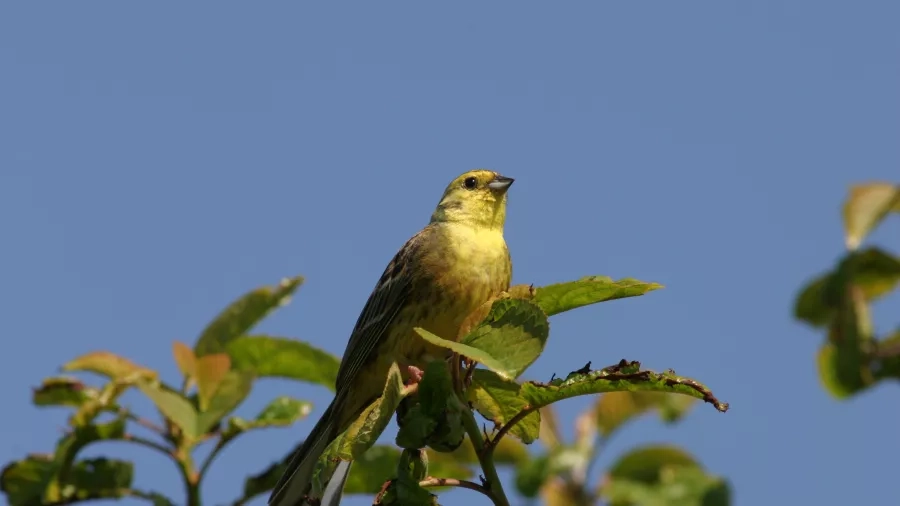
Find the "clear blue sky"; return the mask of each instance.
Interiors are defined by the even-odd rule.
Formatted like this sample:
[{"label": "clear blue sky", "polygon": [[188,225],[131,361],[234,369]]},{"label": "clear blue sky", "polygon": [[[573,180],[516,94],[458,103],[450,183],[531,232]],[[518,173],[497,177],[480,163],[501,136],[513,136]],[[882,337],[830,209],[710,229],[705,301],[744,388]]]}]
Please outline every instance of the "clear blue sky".
[{"label": "clear blue sky", "polygon": [[[898,388],[887,384],[841,404],[820,389],[813,358],[821,336],[790,319],[795,289],[842,254],[839,208],[849,182],[900,177],[900,3],[819,1],[516,3],[349,5],[199,3],[159,6],[112,3],[5,3],[0,9],[0,305],[4,327],[0,371],[6,411],[0,433],[0,462],[52,448],[66,413],[30,407],[30,388],[68,359],[92,350],[111,350],[158,369],[173,383],[179,376],[170,354],[172,340],[190,341],[222,306],[247,289],[297,273],[308,277],[292,304],[267,321],[259,330],[304,339],[338,354],[376,279],[397,248],[425,223],[446,182],[468,168],[490,167],[514,178],[506,236],[515,262],[514,282],[543,284],[595,273],[661,282],[668,288],[645,297],[594,306],[554,318],[551,345],[527,375],[538,380],[582,366],[586,359],[605,365],[625,357],[701,379],[733,407],[726,415],[700,405],[676,428],[645,419],[615,437],[603,464],[633,444],[665,440],[681,444],[734,485],[735,504],[887,505],[896,500]],[[235,443],[212,470],[204,493],[212,505],[237,496],[244,476],[278,458],[312,426],[309,421],[290,429],[255,434]],[[180,486],[176,472],[162,457],[108,443],[88,451],[138,458],[136,485],[173,492]],[[251,415],[275,395],[291,394],[326,404],[328,392],[297,383],[265,380],[239,412]],[[876,307],[877,326],[884,331],[896,323],[900,301],[895,297]],[[898,219],[871,238],[900,250]],[[562,403],[562,415],[575,415],[589,400]]]}]

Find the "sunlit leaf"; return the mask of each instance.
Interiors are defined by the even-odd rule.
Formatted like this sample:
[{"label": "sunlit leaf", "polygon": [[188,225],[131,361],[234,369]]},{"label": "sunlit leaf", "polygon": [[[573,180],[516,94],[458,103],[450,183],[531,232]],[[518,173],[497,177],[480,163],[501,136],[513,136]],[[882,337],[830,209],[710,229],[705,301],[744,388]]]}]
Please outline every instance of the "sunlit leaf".
[{"label": "sunlit leaf", "polygon": [[[519,396],[520,385],[514,381],[505,379],[490,370],[476,369],[473,375],[473,381],[467,392],[468,399],[479,413],[498,427],[504,425],[520,412],[527,406],[527,402]],[[534,411],[526,416],[512,427],[509,434],[517,437],[527,444],[538,438],[541,424],[541,419],[539,411]]]},{"label": "sunlit leaf", "polygon": [[494,302],[487,318],[477,326],[458,343],[444,339],[420,328],[415,329],[418,334],[431,343],[451,350],[478,362],[497,373],[503,378],[514,379],[527,369],[541,353],[549,334],[549,325],[546,315],[534,303],[521,299],[502,299]]},{"label": "sunlit leaf", "polygon": [[709,389],[694,380],[677,376],[670,372],[659,373],[639,370],[640,363],[622,361],[621,365],[585,373],[578,372],[570,374],[566,379],[556,379],[548,383],[527,382],[522,385],[520,395],[534,408],[542,407],[575,396],[621,391],[651,391],[683,394],[700,399],[712,404],[719,411],[727,411],[728,405],[717,400]]},{"label": "sunlit leaf", "polygon": [[285,278],[276,286],[265,286],[246,293],[223,310],[207,327],[201,334],[194,348],[195,355],[199,357],[209,354],[224,352],[229,342],[243,335],[249,331],[272,311],[289,302],[291,296],[304,280],[300,275],[292,278]]},{"label": "sunlit leaf", "polygon": [[208,408],[210,401],[225,378],[229,371],[231,364],[229,356],[224,353],[219,353],[215,354],[209,354],[198,358],[195,362],[195,377],[197,385],[197,391],[200,410],[204,412]]},{"label": "sunlit leaf", "polygon": [[238,371],[230,371],[224,377],[209,402],[208,408],[198,412],[196,434],[202,435],[208,432],[213,428],[226,416],[237,408],[247,396],[252,388],[253,376],[249,373]]},{"label": "sunlit leaf", "polygon": [[63,365],[61,370],[68,371],[87,371],[102,375],[112,379],[141,378],[154,379],[158,376],[157,372],[136,364],[128,359],[110,352],[93,352],[81,356]]},{"label": "sunlit leaf", "polygon": [[229,419],[228,425],[223,435],[223,439],[231,439],[240,433],[251,429],[273,427],[281,427],[288,426],[305,417],[310,413],[312,405],[310,402],[296,399],[285,396],[281,396],[275,399],[270,403],[252,420],[248,420],[238,417],[233,417]]},{"label": "sunlit leaf", "polygon": [[857,248],[868,233],[876,227],[881,220],[890,212],[900,212],[900,186],[894,184],[877,182],[851,186],[849,195],[844,205],[843,214],[847,248],[852,250]]},{"label": "sunlit leaf", "polygon": [[587,305],[617,299],[643,295],[648,292],[663,288],[659,283],[649,283],[629,278],[614,281],[606,276],[589,276],[576,281],[554,284],[536,288],[536,292],[532,300],[549,316]]},{"label": "sunlit leaf", "polygon": [[173,355],[175,362],[185,379],[193,378],[196,374],[196,358],[192,349],[187,345],[176,340],[173,344]]},{"label": "sunlit leaf", "polygon": [[280,377],[310,382],[328,387],[333,391],[340,360],[328,353],[303,342],[291,339],[265,336],[250,336],[236,339],[229,343],[227,349],[234,369],[251,372],[260,377]]},{"label": "sunlit leaf", "polygon": [[153,382],[143,382],[138,385],[140,389],[156,406],[163,415],[180,429],[188,438],[196,439],[202,434],[198,432],[198,413],[190,401],[181,394],[161,384]]}]

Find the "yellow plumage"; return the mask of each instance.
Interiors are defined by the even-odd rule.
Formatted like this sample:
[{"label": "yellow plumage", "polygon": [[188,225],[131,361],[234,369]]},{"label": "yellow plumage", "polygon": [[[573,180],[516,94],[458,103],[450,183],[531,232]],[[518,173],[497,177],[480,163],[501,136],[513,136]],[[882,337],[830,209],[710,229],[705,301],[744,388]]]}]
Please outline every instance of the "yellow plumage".
[{"label": "yellow plumage", "polygon": [[[408,366],[424,368],[430,358],[446,356],[446,350],[429,345],[415,334],[414,327],[421,327],[445,339],[455,339],[461,324],[469,313],[490,298],[509,287],[512,269],[509,253],[503,235],[506,207],[506,193],[513,180],[487,170],[474,170],[461,175],[448,185],[428,225],[405,244],[388,265],[368,300],[352,332],[338,372],[335,398],[295,456],[270,497],[269,504],[273,506],[294,506],[304,504],[316,460],[328,444],[351,424],[369,404],[381,394],[389,367],[396,361],[406,371]],[[343,466],[333,479],[340,482],[329,504],[336,504],[349,466]]]}]

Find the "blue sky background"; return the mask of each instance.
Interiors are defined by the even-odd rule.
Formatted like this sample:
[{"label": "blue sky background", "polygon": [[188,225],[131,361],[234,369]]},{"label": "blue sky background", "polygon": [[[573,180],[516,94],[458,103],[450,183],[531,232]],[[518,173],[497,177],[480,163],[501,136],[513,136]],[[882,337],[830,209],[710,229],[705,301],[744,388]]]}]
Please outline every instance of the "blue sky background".
[{"label": "blue sky background", "polygon": [[[599,366],[627,358],[701,379],[733,407],[726,415],[701,405],[675,428],[642,419],[615,437],[601,465],[634,444],[670,441],[684,446],[734,486],[734,504],[895,504],[899,409],[897,385],[883,385],[841,404],[821,390],[813,358],[821,337],[789,316],[795,291],[812,275],[831,266],[844,248],[839,210],[849,183],[900,176],[900,3],[819,1],[652,2],[421,4],[197,3],[157,6],[117,3],[4,3],[0,10],[0,253],[0,299],[4,328],[0,373],[6,411],[0,433],[0,462],[51,449],[67,414],[30,406],[30,389],[65,361],[92,350],[111,350],[159,370],[172,383],[179,377],[171,355],[172,340],[191,341],[223,305],[248,289],[299,273],[308,279],[293,301],[258,330],[303,339],[338,354],[377,277],[397,248],[426,222],[446,183],[467,168],[490,167],[514,178],[506,236],[515,261],[514,282],[544,284],[596,273],[661,282],[668,288],[645,297],[603,304],[553,318],[552,344],[526,377],[542,380],[592,361]],[[313,425],[311,420],[290,429],[260,432],[237,441],[212,470],[203,493],[211,505],[237,497],[244,477],[278,458]],[[108,443],[87,452],[137,458],[136,486],[176,493],[181,485],[174,467],[156,454]],[[276,395],[291,394],[327,404],[327,390],[285,381],[263,381],[239,412],[250,416]],[[875,307],[876,326],[884,332],[896,324],[900,299],[893,297]],[[894,218],[871,238],[897,251],[900,220]],[[482,497],[455,491],[445,503],[486,504]],[[572,417],[589,403],[581,398],[560,405],[561,415]]]}]

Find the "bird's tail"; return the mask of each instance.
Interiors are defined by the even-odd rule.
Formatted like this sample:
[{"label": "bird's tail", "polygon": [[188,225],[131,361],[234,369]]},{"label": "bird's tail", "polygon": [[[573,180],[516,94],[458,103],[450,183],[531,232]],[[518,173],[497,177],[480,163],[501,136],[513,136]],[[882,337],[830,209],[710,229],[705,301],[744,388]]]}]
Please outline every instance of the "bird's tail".
[{"label": "bird's tail", "polygon": [[[305,498],[311,492],[313,476],[319,458],[328,446],[338,436],[335,424],[337,423],[335,409],[336,401],[332,401],[299,449],[295,453],[291,459],[286,470],[275,487],[268,501],[269,506],[298,506],[308,504]],[[329,485],[339,485],[341,489],[350,466],[340,466],[338,472],[330,481]],[[342,490],[337,490],[338,499]]]}]

